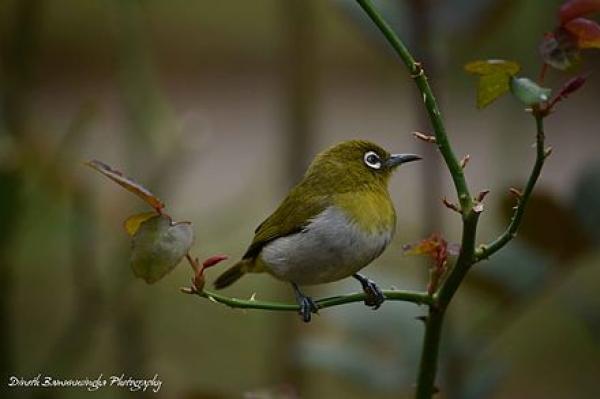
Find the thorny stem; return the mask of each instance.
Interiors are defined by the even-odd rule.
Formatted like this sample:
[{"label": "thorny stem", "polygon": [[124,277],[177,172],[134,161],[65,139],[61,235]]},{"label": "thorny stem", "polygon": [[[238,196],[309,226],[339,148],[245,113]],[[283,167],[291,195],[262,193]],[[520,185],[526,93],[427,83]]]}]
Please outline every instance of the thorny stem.
[{"label": "thorny stem", "polygon": [[534,113],[537,131],[536,138],[536,160],[525,187],[518,200],[517,205],[510,222],[504,233],[491,243],[482,245],[475,253],[476,261],[478,261],[489,257],[507,244],[511,239],[515,237],[525,211],[526,206],[537,181],[541,173],[542,168],[548,155],[545,151],[544,145],[545,139],[543,120],[544,116],[538,113]]},{"label": "thorny stem", "polygon": [[433,306],[429,306],[429,311],[425,321],[425,333],[421,356],[421,361],[417,377],[416,398],[431,398],[437,391],[435,384],[435,379],[437,371],[439,346],[441,339],[441,333],[444,315],[445,310]]},{"label": "thorny stem", "polygon": [[463,229],[461,243],[461,249],[457,259],[446,280],[442,283],[435,296],[436,302],[441,309],[447,307],[468,271],[475,261],[474,255],[477,224],[479,216],[480,215],[472,210],[469,214],[463,217]]},{"label": "thorny stem", "polygon": [[[259,301],[252,298],[247,300],[228,297],[207,290],[198,291],[188,288],[181,288],[182,292],[190,294],[195,294],[199,296],[234,308],[255,309],[278,311],[298,311],[300,307],[296,304],[264,301]],[[390,301],[401,301],[414,303],[420,305],[431,305],[433,301],[432,297],[425,292],[421,292],[398,290],[384,290],[383,293],[386,299]],[[366,297],[364,292],[331,297],[322,299],[315,301],[319,309],[321,309],[356,302],[363,302]]]}]

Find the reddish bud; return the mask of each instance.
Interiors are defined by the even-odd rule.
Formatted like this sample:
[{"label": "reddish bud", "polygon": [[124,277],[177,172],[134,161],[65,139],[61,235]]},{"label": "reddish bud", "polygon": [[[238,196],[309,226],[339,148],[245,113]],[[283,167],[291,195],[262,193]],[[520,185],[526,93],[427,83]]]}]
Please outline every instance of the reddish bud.
[{"label": "reddish bud", "polygon": [[576,76],[565,83],[561,89],[561,90],[558,95],[565,97],[573,93],[581,88],[587,80],[587,76]]},{"label": "reddish bud", "polygon": [[587,80],[588,76],[579,75],[574,77],[570,79],[563,85],[559,91],[550,102],[548,108],[551,109],[559,102],[565,99],[570,95],[577,91],[584,85]]},{"label": "reddish bud", "polygon": [[205,269],[213,266],[223,261],[224,260],[228,259],[228,256],[224,255],[214,255],[210,257],[203,261],[203,269]]}]

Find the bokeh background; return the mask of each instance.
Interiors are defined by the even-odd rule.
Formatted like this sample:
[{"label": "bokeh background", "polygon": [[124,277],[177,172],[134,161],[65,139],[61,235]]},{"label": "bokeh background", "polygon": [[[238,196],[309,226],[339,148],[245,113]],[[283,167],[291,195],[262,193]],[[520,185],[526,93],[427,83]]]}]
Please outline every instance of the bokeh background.
[{"label": "bokeh background", "polygon": [[[326,310],[308,326],[294,314],[234,310],[179,292],[192,275],[185,263],[154,286],[134,278],[129,266],[129,239],[120,224],[128,215],[147,209],[141,201],[81,164],[87,159],[98,158],[126,172],[158,194],[176,219],[193,221],[197,240],[192,251],[202,258],[216,252],[241,257],[254,229],[274,208],[319,150],[352,137],[373,140],[393,151],[422,153],[427,160],[401,168],[390,185],[399,218],[395,242],[365,273],[386,288],[423,289],[429,264],[423,259],[404,255],[401,247],[438,231],[451,242],[459,242],[459,219],[440,204],[441,197],[455,198],[449,177],[434,149],[413,139],[410,131],[431,132],[417,91],[398,60],[353,1],[281,0],[157,1],[2,0],[0,10],[0,360],[2,397],[72,398],[90,395],[98,397],[223,398],[410,398],[413,389],[423,327],[417,319],[425,310],[412,304],[388,303],[374,313],[359,303]],[[553,149],[517,240],[471,273],[453,303],[444,333],[439,381],[442,398],[591,398],[600,396],[600,173],[599,54],[590,51],[581,70],[593,72],[587,85],[547,120],[547,137]],[[520,61],[524,75],[536,78],[541,64],[537,49],[541,36],[555,26],[559,0],[383,0],[375,2],[430,72],[456,153],[472,155],[466,173],[473,190],[492,189],[480,224],[479,241],[490,241],[507,224],[513,202],[506,189],[523,185],[533,161],[534,124],[516,100],[507,95],[482,112],[475,109],[475,80],[462,71],[463,64],[477,58],[505,58]],[[65,378],[95,378],[100,374],[151,378],[157,373],[164,384],[158,394],[142,394],[107,388],[93,394],[75,390],[7,389],[7,376],[33,377],[40,373]],[[291,288],[266,276],[248,276],[226,292],[236,297],[293,301]],[[306,290],[316,297],[359,290],[355,281],[346,281]],[[567,76],[552,71],[547,84],[556,88]],[[208,271],[209,281],[228,264]]]}]

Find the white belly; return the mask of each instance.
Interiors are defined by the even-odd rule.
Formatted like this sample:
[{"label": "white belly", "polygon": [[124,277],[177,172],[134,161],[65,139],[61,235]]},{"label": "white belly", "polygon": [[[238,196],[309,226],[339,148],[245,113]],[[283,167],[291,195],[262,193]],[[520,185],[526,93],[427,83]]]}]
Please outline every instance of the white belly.
[{"label": "white belly", "polygon": [[260,258],[269,272],[278,278],[302,285],[320,284],[339,280],[352,275],[367,265],[381,254],[392,238],[393,228],[387,231],[370,234],[362,231],[346,217],[342,210],[335,207],[330,207],[314,218],[311,222],[303,231],[292,235],[276,239],[265,246],[261,251]]}]

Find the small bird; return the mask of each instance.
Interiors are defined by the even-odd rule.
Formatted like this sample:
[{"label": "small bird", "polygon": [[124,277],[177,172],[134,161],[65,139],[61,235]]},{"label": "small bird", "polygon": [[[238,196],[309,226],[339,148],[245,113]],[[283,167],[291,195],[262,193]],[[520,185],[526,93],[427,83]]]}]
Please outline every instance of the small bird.
[{"label": "small bird", "polygon": [[294,289],[301,317],[306,322],[311,321],[311,313],[317,313],[318,307],[314,301],[302,293],[300,286],[328,283],[352,276],[360,282],[366,295],[365,305],[378,309],[385,299],[383,293],[374,282],[357,272],[380,256],[391,240],[395,231],[396,214],[388,189],[388,181],[393,171],[401,164],[422,159],[416,154],[391,154],[372,142],[360,140],[349,140],[338,144],[317,155],[302,179],[289,193],[273,214],[256,227],[254,238],[241,260],[218,277],[214,284],[216,289],[222,289],[232,284],[246,273],[267,272],[278,279],[291,283]]}]

